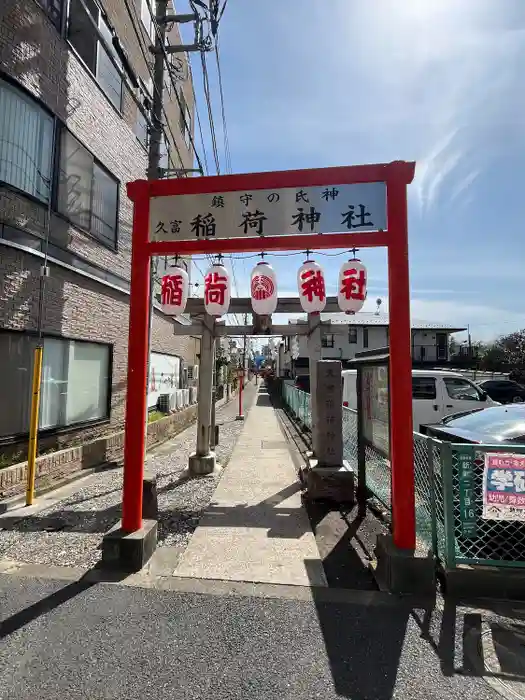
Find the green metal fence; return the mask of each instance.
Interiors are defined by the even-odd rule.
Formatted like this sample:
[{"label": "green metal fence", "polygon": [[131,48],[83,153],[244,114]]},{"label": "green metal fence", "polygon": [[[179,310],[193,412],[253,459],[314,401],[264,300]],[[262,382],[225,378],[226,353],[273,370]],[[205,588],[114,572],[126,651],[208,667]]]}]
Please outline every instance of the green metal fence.
[{"label": "green metal fence", "polygon": [[[430,548],[436,557],[449,569],[463,564],[508,567],[525,567],[525,522],[482,519],[484,458],[487,452],[510,452],[525,455],[525,446],[483,446],[443,442],[414,432],[414,469],[417,543],[419,548]],[[367,491],[389,511],[391,510],[391,473],[389,461],[368,447],[365,451]],[[342,433],[345,458],[357,473],[357,412],[343,407]],[[283,398],[293,414],[302,425],[311,429],[310,396],[290,385],[283,384]]]},{"label": "green metal fence", "polygon": [[443,492],[445,508],[444,517],[446,532],[446,550],[444,554],[444,560],[448,567],[464,564],[478,564],[505,567],[525,567],[525,523],[517,521],[483,519],[482,515],[483,509],[483,481],[485,453],[506,453],[525,454],[525,446],[473,445],[441,443],[443,469]]},{"label": "green metal fence", "polygon": [[302,426],[311,430],[311,413],[310,394],[300,390],[291,384],[283,382],[283,399],[287,406],[294,416]]}]

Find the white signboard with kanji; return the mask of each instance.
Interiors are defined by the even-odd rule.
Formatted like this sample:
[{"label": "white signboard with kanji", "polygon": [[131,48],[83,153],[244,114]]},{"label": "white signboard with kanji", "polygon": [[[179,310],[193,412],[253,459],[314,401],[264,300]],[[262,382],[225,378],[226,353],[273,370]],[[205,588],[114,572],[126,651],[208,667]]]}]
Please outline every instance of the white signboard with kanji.
[{"label": "white signboard with kanji", "polygon": [[493,520],[525,521],[525,455],[512,453],[490,453],[486,452],[484,460],[483,495],[483,507],[482,518]]},{"label": "white signboard with kanji", "polygon": [[150,201],[150,241],[177,241],[201,239],[225,239],[229,238],[307,234],[363,232],[387,229],[386,202],[386,184],[382,182],[328,186],[259,190],[153,197]]}]

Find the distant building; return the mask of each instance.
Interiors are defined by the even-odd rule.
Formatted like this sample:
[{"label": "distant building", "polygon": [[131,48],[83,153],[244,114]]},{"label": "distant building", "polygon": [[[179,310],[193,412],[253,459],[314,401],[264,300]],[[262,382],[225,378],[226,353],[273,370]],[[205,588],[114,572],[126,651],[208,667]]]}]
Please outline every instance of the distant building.
[{"label": "distant building", "polygon": [[[344,363],[353,359],[358,352],[389,346],[389,318],[387,314],[361,313],[351,316],[340,314],[321,314],[321,321],[330,323],[330,330],[322,335],[322,359],[339,359]],[[446,364],[449,360],[449,338],[452,333],[467,330],[452,325],[413,319],[412,324],[411,344],[413,363],[417,365],[428,364]],[[308,368],[308,356],[306,336],[299,336],[298,342],[299,348],[297,359],[292,360],[292,350],[293,338],[285,337],[279,348],[279,370],[281,376],[291,376],[305,372]],[[306,319],[300,319],[292,323],[306,323]]]}]

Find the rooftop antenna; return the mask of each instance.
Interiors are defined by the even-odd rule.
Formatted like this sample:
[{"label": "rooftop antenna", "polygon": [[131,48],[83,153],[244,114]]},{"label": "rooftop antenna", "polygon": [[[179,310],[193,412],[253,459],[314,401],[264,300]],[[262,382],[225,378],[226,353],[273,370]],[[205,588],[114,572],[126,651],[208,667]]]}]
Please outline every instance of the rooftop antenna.
[{"label": "rooftop antenna", "polygon": [[382,303],[382,299],[377,297],[376,302],[377,307],[374,315],[379,316],[380,312],[380,307]]}]

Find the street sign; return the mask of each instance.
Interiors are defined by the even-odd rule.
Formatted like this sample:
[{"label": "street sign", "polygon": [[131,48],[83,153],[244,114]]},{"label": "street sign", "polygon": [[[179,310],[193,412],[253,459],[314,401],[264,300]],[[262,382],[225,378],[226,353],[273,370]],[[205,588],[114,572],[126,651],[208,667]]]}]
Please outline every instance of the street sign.
[{"label": "street sign", "polygon": [[154,197],[150,201],[150,241],[183,241],[201,239],[251,238],[261,236],[305,234],[370,232],[386,229],[386,184],[382,182],[363,183],[310,187],[295,187]]}]

